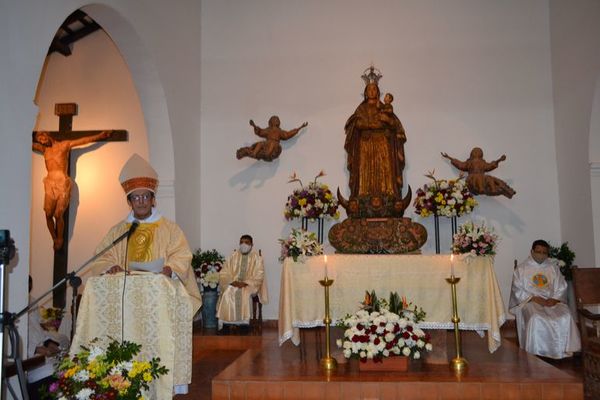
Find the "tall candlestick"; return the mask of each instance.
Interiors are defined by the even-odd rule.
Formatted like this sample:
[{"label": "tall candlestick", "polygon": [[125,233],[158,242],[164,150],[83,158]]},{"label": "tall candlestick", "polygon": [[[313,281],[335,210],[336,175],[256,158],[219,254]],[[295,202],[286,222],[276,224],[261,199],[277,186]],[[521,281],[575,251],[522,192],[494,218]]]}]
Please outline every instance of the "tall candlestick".
[{"label": "tall candlestick", "polygon": [[450,260],[451,262],[451,276],[454,277],[455,275],[454,266],[453,262],[454,254],[451,254]]},{"label": "tall candlestick", "polygon": [[327,260],[327,256],[325,253],[324,258],[325,275],[325,279],[326,281],[328,277]]}]

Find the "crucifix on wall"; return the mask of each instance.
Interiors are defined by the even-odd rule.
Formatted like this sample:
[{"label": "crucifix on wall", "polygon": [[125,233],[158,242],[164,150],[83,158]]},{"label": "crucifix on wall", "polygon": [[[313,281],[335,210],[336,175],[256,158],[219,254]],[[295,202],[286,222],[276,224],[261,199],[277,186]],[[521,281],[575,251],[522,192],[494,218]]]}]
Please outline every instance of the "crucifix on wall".
[{"label": "crucifix on wall", "polygon": [[[70,176],[70,157],[72,148],[86,145],[95,142],[118,141],[127,141],[127,130],[116,130],[72,131],[72,124],[73,116],[77,114],[77,103],[56,103],[55,108],[55,115],[59,116],[59,131],[33,131],[32,150],[43,155],[48,175],[44,179],[44,210],[48,228],[53,240],[54,256],[54,263],[53,280],[55,284],[64,278],[67,273],[69,225],[69,206],[73,182]],[[55,290],[53,302],[55,307],[65,307],[66,291],[64,286]]]}]

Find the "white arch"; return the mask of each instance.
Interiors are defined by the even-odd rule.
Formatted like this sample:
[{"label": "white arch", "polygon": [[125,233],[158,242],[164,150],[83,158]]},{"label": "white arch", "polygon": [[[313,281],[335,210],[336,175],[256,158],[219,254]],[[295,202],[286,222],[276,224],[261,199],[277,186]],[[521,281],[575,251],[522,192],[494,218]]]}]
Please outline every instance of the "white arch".
[{"label": "white arch", "polygon": [[132,24],[114,9],[108,6],[99,4],[93,4],[80,8],[85,12],[98,23],[99,23],[115,43],[125,61],[128,66],[139,97],[147,130],[150,162],[157,171],[160,178],[160,185],[157,195],[162,213],[170,219],[175,219],[175,198],[174,185],[175,175],[174,154],[171,127],[167,105],[162,84],[152,55]]},{"label": "white arch", "polygon": [[589,153],[591,188],[593,219],[595,257],[595,264],[600,266],[600,75],[596,81],[590,119]]}]

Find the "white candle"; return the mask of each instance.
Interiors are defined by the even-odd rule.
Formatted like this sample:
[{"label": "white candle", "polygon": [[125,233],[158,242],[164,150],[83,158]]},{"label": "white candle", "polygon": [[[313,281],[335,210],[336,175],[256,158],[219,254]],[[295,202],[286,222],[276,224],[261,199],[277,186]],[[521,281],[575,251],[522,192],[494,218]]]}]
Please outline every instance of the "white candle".
[{"label": "white candle", "polygon": [[451,254],[450,260],[451,262],[451,275],[453,278],[455,274],[453,260],[454,254]]},{"label": "white candle", "polygon": [[326,281],[328,276],[327,263],[327,256],[325,253],[324,258],[325,275],[325,279]]}]

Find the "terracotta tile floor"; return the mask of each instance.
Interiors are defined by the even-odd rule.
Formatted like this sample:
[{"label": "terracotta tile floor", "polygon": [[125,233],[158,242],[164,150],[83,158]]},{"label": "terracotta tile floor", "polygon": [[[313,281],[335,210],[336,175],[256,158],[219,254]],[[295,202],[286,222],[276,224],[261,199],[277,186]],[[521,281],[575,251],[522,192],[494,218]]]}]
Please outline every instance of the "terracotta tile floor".
[{"label": "terracotta tile floor", "polygon": [[[318,398],[398,398],[397,393],[401,383],[403,395],[414,392],[419,394],[417,398],[448,399],[453,398],[516,398],[525,395],[533,399],[557,398],[568,399],[582,397],[576,389],[573,397],[569,397],[570,383],[582,381],[582,364],[579,358],[557,361],[540,359],[526,355],[515,347],[516,340],[510,331],[502,332],[506,342],[503,352],[497,351],[490,359],[485,352],[485,346],[471,345],[481,340],[476,335],[468,335],[463,339],[465,356],[472,361],[470,376],[459,383],[448,374],[446,367],[422,364],[414,370],[413,377],[405,382],[399,376],[378,375],[369,382],[347,382],[347,380],[359,379],[352,367],[342,365],[343,376],[331,376],[324,380],[316,362],[316,352],[311,334],[307,334],[306,361],[300,363],[300,350],[287,341],[281,348],[277,344],[277,329],[264,329],[262,334],[250,331],[239,331],[216,335],[215,331],[195,331],[193,376],[189,394],[175,399],[247,398],[284,399],[292,393],[305,399]],[[540,379],[553,381],[541,386],[516,384],[514,378],[519,374],[527,374],[527,382]],[[220,373],[219,380],[213,397],[211,381]],[[287,379],[298,374],[306,375],[299,381],[294,382]],[[236,364],[221,374],[237,358]],[[480,381],[490,381],[490,384],[480,385]],[[521,356],[518,366],[512,363]],[[480,356],[488,361],[477,361]],[[263,352],[265,348],[273,351]]]}]

